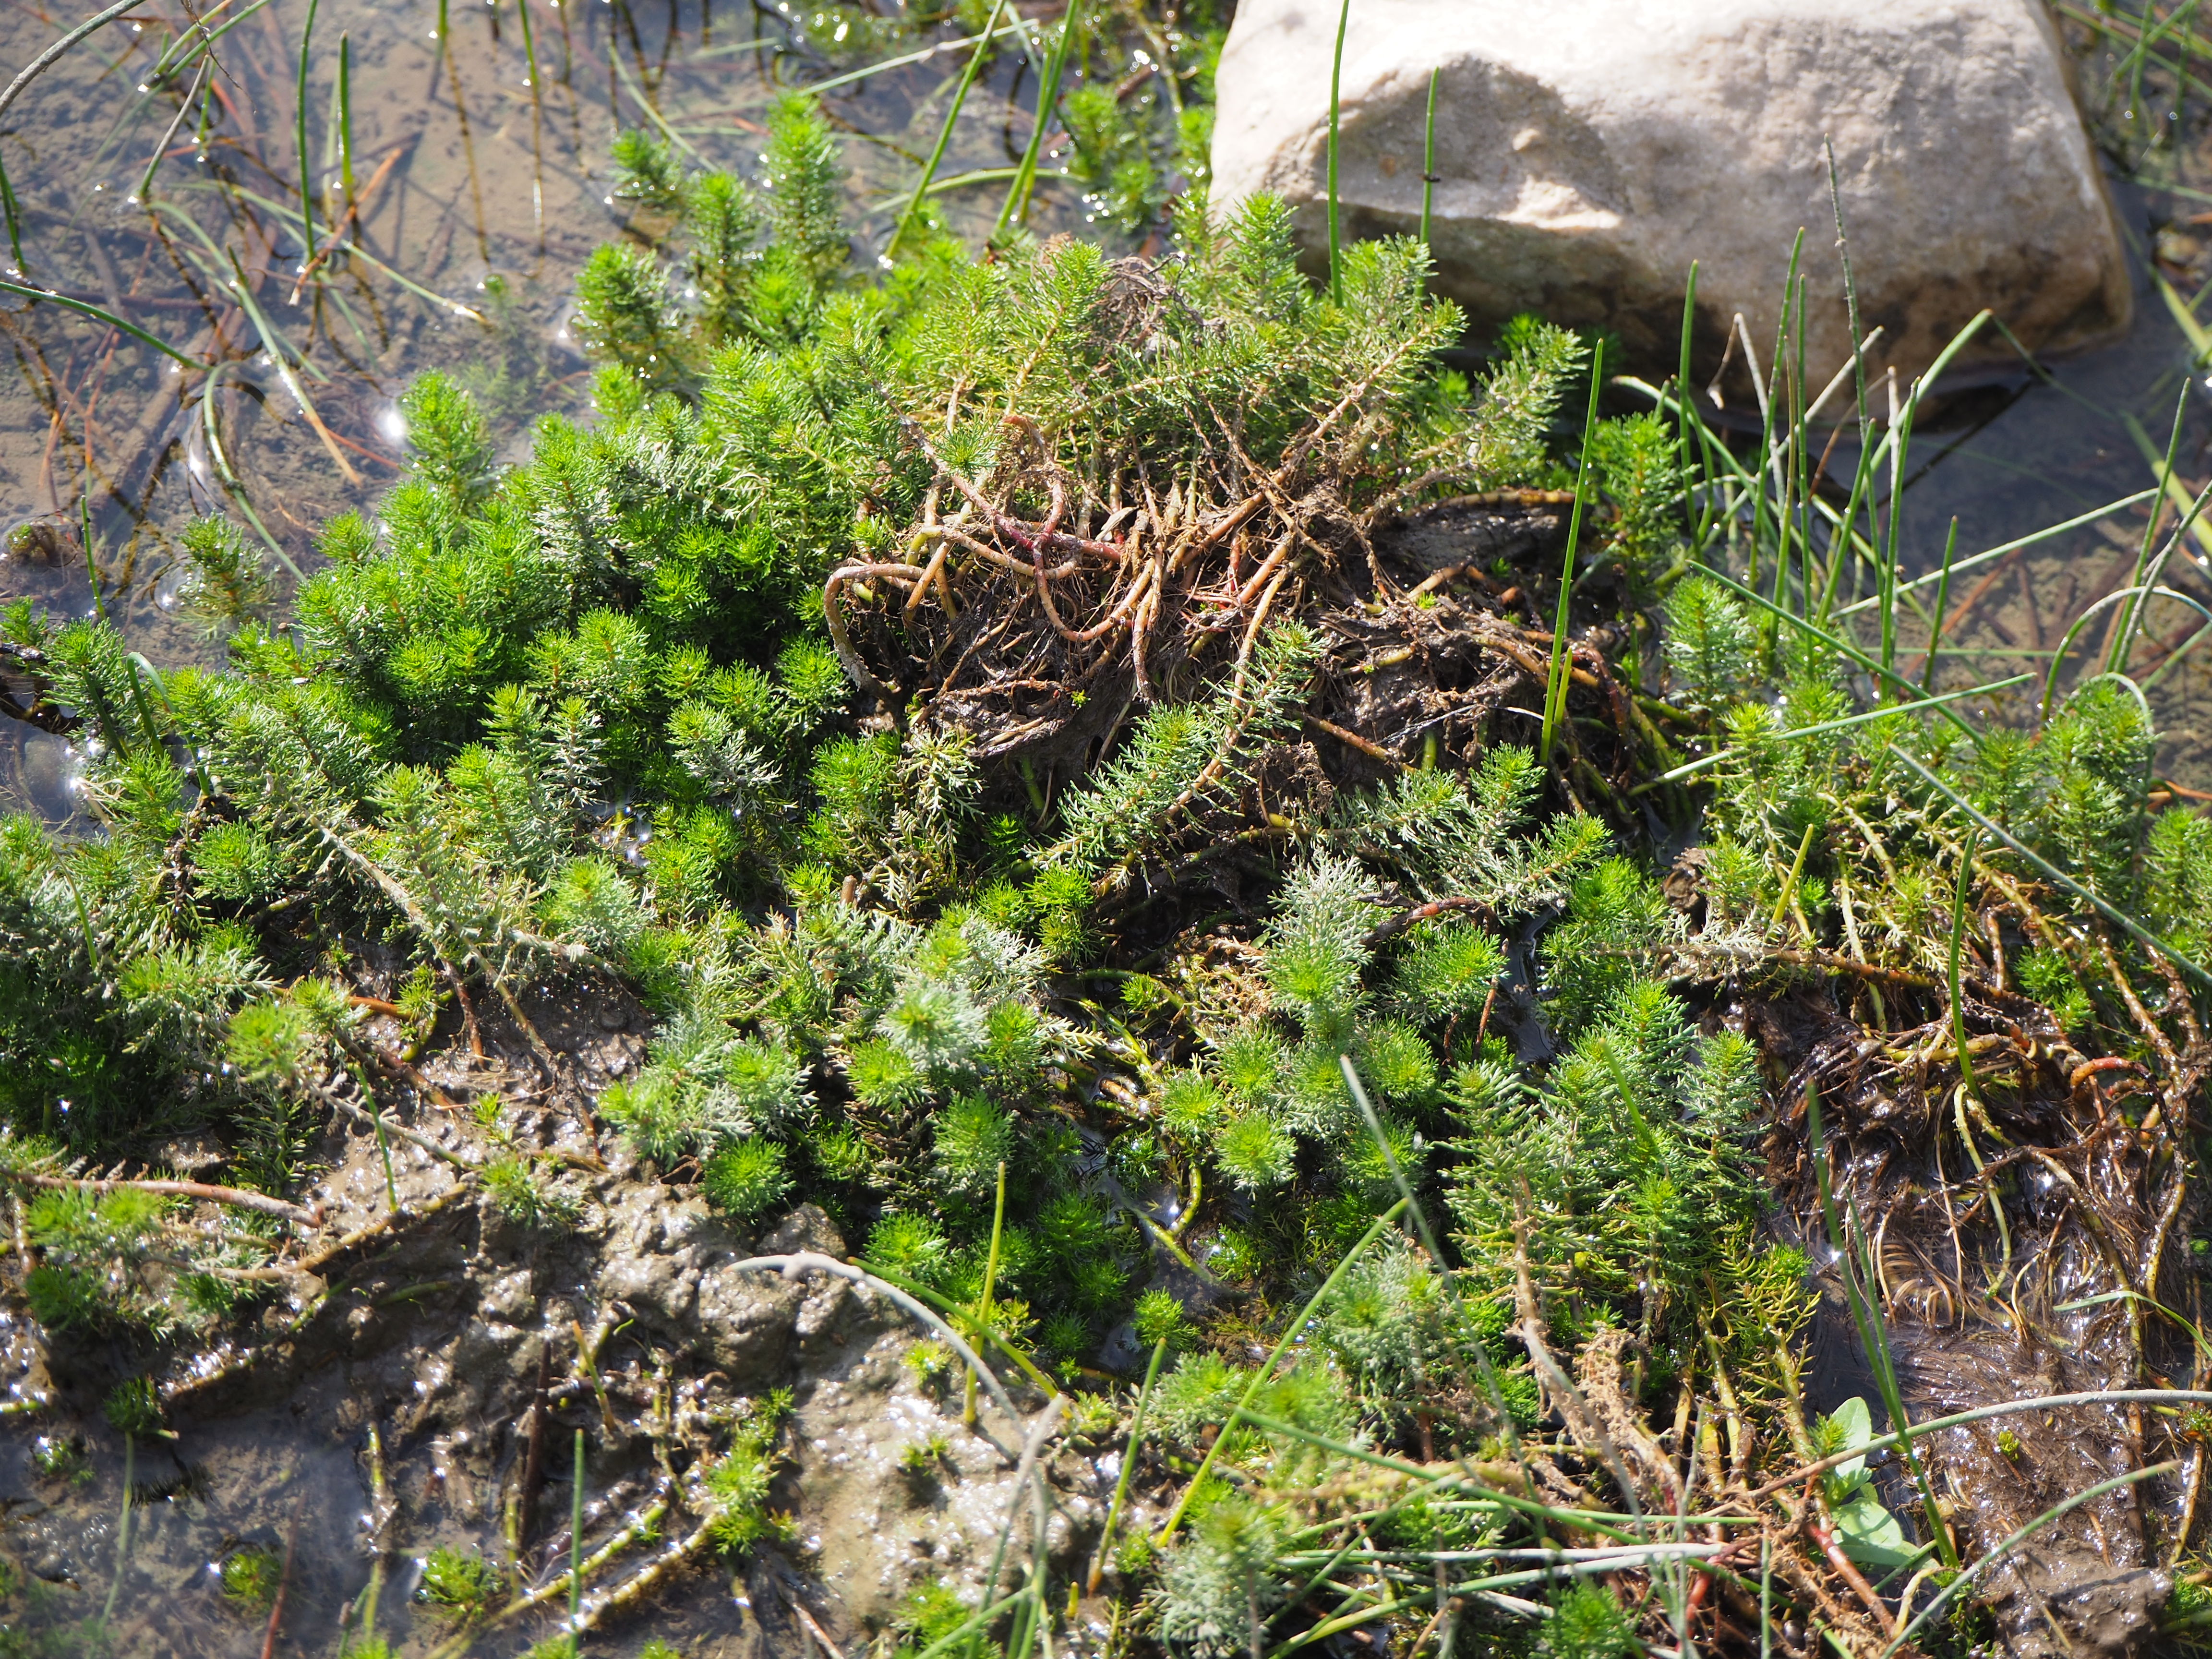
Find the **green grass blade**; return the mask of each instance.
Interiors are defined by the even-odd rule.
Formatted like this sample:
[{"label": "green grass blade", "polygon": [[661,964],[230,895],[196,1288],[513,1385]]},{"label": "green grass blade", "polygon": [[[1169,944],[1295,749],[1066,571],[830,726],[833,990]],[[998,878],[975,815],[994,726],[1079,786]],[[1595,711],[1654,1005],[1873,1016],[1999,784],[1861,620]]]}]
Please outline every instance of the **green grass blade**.
[{"label": "green grass blade", "polygon": [[1974,832],[1970,829],[1962,846],[1951,918],[1948,963],[1948,983],[1949,996],[1949,1016],[1962,1085],[1970,1097],[1978,1096],[1964,1024],[1961,969],[1966,899],[1976,845]]},{"label": "green grass blade", "polygon": [[2209,624],[2191,636],[2154,668],[2141,683],[2141,689],[2147,694],[2154,688],[2176,667],[2209,638],[2212,638],[2212,624]]},{"label": "green grass blade", "polygon": [[579,1617],[581,1595],[581,1540],[584,1516],[584,1494],[586,1477],[585,1432],[580,1428],[574,1431],[572,1512],[569,1625],[570,1644],[569,1659],[574,1659],[581,1653],[582,1639]]},{"label": "green grass blade", "polygon": [[309,0],[299,52],[295,102],[295,123],[303,244],[301,263],[303,270],[312,263],[316,246],[313,206],[312,167],[308,146],[308,89],[312,34],[319,0]]},{"label": "green grass blade", "polygon": [[[1382,1129],[1380,1120],[1349,1055],[1340,1054],[1340,1068],[1367,1127],[1448,1296],[1456,1308],[1460,1304],[1458,1291],[1437,1239]],[[1479,1342],[1474,1346],[1478,1370],[1488,1403],[1496,1413],[1507,1448],[1525,1474],[1529,1474],[1521,1438],[1487,1352]]]},{"label": "green grass blade", "polygon": [[[1957,561],[1949,567],[1952,574],[1960,574],[2012,553],[2057,538],[2152,500],[2160,491],[2154,485],[2069,519]],[[1899,584],[1900,595],[1939,584],[1943,576],[1939,571]],[[1870,598],[1838,608],[1831,618],[1838,622],[1873,606],[1877,601]]]},{"label": "green grass blade", "polygon": [[[1024,33],[1025,24],[1018,18],[994,34],[989,32],[936,43],[932,46],[872,63],[818,82],[807,82],[799,89],[813,95],[866,80],[897,69],[928,61],[945,52]],[[763,37],[725,47],[716,47],[696,56],[704,58],[726,52],[739,52],[758,49],[781,50],[783,45],[779,37]]]},{"label": "green grass blade", "polygon": [[116,1571],[100,1619],[100,1625],[104,1629],[112,1618],[128,1559],[132,1490],[135,1483],[135,1436],[126,1431],[120,1516],[118,1519]]},{"label": "green grass blade", "polygon": [[[1725,571],[1702,560],[1696,561],[1698,569],[1723,587],[1871,673],[1894,684],[1918,692],[1917,685],[1890,670],[1885,670],[1878,661],[1845,639],[1808,619],[1793,616],[1727,574]],[[1925,698],[1926,706],[1937,708],[1962,732],[1978,742],[1978,734],[1948,708],[1946,699]]]},{"label": "green grass blade", "polygon": [[[1747,364],[1760,403],[1762,422],[1757,467],[1753,470],[1761,484],[1754,498],[1749,580],[1756,586],[1759,550],[1763,545],[1770,507],[1780,511],[1785,504],[1771,501],[1765,483],[1771,472],[1779,481],[1783,474],[1776,446],[1776,415],[1779,399],[1778,379],[1804,243],[1804,233],[1801,228],[1795,239],[1785,281],[1773,352],[1764,386],[1760,385],[1760,369],[1752,353],[1749,330],[1742,331]],[[1776,570],[1776,598],[1780,600],[1785,558],[1778,554]]]},{"label": "green grass blade", "polygon": [[186,368],[197,370],[206,368],[207,364],[191,357],[153,335],[97,305],[26,283],[0,278],[0,290],[37,300],[48,301],[114,327],[170,357]]},{"label": "green grass blade", "polygon": [[1070,0],[1061,21],[1060,32],[1048,58],[1045,74],[1039,93],[1033,130],[992,235],[994,241],[1003,238],[1011,224],[1018,219],[1025,222],[1046,134],[1056,112],[1066,55],[1077,29],[1080,0]]},{"label": "green grass blade", "polygon": [[1549,766],[1557,730],[1565,714],[1569,655],[1567,635],[1579,529],[1589,484],[1589,459],[1602,386],[1604,343],[1601,337],[1593,349],[1590,372],[1590,388],[1558,600],[1541,732],[1541,761]]},{"label": "green grass blade", "polygon": [[992,1602],[956,1627],[921,1650],[913,1659],[939,1659],[972,1636],[978,1636],[1003,1613],[1031,1597],[1033,1591],[1028,1586],[999,1600]]},{"label": "green grass blade", "polygon": [[1687,490],[1692,474],[1693,459],[1691,442],[1692,410],[1691,375],[1694,310],[1698,265],[1694,259],[1690,265],[1686,288],[1681,323],[1675,398],[1678,435],[1678,464]]},{"label": "green grass blade", "polygon": [[20,213],[18,204],[3,163],[0,163],[0,212],[4,212],[13,269],[19,275],[26,269],[20,238]]},{"label": "green grass blade", "polygon": [[[1924,1420],[1911,1430],[1913,1435],[1923,1438],[1940,1431],[2007,1416],[2031,1413],[2048,1413],[2066,1407],[2139,1402],[2167,1406],[2192,1403],[2212,1404],[2212,1391],[2148,1388],[2123,1389],[2100,1389],[2011,1400]],[[1781,1489],[1802,1486],[1808,1480],[1875,1452],[1899,1447],[1905,1437],[1893,1431],[1873,1438],[1861,1445],[1805,1465],[1768,1480],[1747,1494],[1753,1500]]]},{"label": "green grass blade", "polygon": [[1116,1524],[1124,1507],[1134,1467],[1141,1454],[1151,1396],[1169,1344],[1165,1336],[1156,1341],[1133,1414],[1127,1442],[1114,1493],[1087,1577],[1086,1591],[1094,1595],[1099,1588]]},{"label": "green grass blade", "polygon": [[1936,1501],[1932,1484],[1913,1444],[1915,1432],[1905,1413],[1878,1303],[1867,1293],[1863,1274],[1857,1265],[1851,1238],[1840,1220],[1832,1185],[1817,1085],[1808,1079],[1806,1087],[1808,1152],[1813,1162],[1823,1218],[1832,1244],[1838,1254],[1838,1264],[1863,1347],[1899,1443],[1923,1497],[1929,1528],[1948,1566],[1955,1568],[1959,1559]]},{"label": "green grass blade", "polygon": [[[1880,632],[1881,660],[1886,669],[1894,668],[1896,655],[1896,609],[1898,599],[1898,559],[1907,456],[1917,397],[1908,400],[1901,411],[1893,410],[1889,451],[1890,486],[1887,526],[1879,577],[1881,599]],[[1889,383],[1893,404],[1896,399],[1893,372]]]},{"label": "green grass blade", "polygon": [[349,64],[349,36],[342,32],[338,60],[337,97],[339,113],[339,158],[341,185],[350,210],[356,194],[351,113]]},{"label": "green grass blade", "polygon": [[1340,73],[1351,0],[1342,0],[1335,37],[1331,76],[1327,139],[1326,176],[1328,246],[1328,268],[1331,298],[1340,304],[1342,297],[1340,264],[1340,232],[1339,189],[1339,143],[1340,103]]},{"label": "green grass blade", "polygon": [[2212,497],[2212,483],[2192,500],[2179,524],[2147,567],[2139,569],[2135,584],[2141,591],[2139,597],[2130,605],[2112,642],[2106,672],[2126,673],[2135,645],[2140,638],[2144,612],[2150,597],[2167,591],[2160,586],[2166,568],[2185,536],[2192,530]]},{"label": "green grass blade", "polygon": [[708,165],[708,158],[676,128],[667,121],[647,94],[618,51],[614,50],[615,38],[610,33],[610,61],[615,78],[629,91],[644,115],[671,142],[701,165]]},{"label": "green grass blade", "polygon": [[[2149,596],[2132,586],[2104,596],[2085,609],[2068,629],[2054,654],[2047,674],[2040,709],[2041,719],[2047,723],[2055,701],[2057,677],[2077,638],[2099,613],[2113,605],[2124,605]],[[2172,588],[2161,586],[2152,592],[2191,608],[2212,623],[2212,612],[2198,601]],[[2102,671],[2117,678],[2126,678],[2114,671]]]},{"label": "green grass blade", "polygon": [[1250,1381],[1213,1443],[1192,1476],[1154,1540],[1156,1546],[1164,1546],[1176,1530],[1192,1496],[1199,1490],[1224,1445],[1229,1442],[1257,1393],[1290,1346],[1303,1332],[1347,1272],[1370,1245],[1395,1223],[1408,1206],[1402,1198],[1375,1221],[1346,1255],[1289,1326]]},{"label": "green grass blade", "polygon": [[2212,363],[2212,333],[2197,316],[2190,304],[2182,298],[2163,275],[2154,270],[2154,283],[2169,313],[2187,339],[2191,349],[2191,368],[2201,369]]},{"label": "green grass blade", "polygon": [[1297,1440],[1326,1452],[1429,1482],[1437,1490],[1473,1492],[1480,1500],[1531,1516],[1611,1537],[1632,1546],[1646,1544],[1632,1528],[1640,1518],[1617,1511],[1569,1510],[1493,1489],[1472,1475],[1455,1468],[1437,1468],[1336,1441],[1253,1411],[1241,1413],[1243,1419],[1270,1434]]},{"label": "green grass blade", "polygon": [[1874,459],[1869,437],[1869,415],[1864,354],[1856,347],[1864,336],[1832,143],[1824,137],[1823,144],[1830,198],[1844,286],[1854,371],[1855,402],[1860,439],[1860,456],[1850,499],[1844,514],[1842,536],[1830,542],[1830,561],[1821,616],[1826,620],[1828,599],[1834,592],[1843,557],[1848,547]]},{"label": "green grass blade", "polygon": [[529,0],[516,0],[517,13],[526,54],[526,68],[534,104],[539,100],[538,74],[534,49],[534,36],[529,15]]},{"label": "green grass blade", "polygon": [[1437,101],[1441,72],[1440,68],[1432,68],[1427,94],[1422,206],[1419,225],[1419,239],[1425,249],[1431,247],[1431,229],[1434,186],[1439,181],[1436,171],[1435,140]]},{"label": "green grass blade", "polygon": [[1006,0],[994,0],[994,7],[959,81],[941,128],[913,196],[887,244],[883,257],[887,261],[893,257],[918,215],[946,149],[966,98],[988,54],[1000,17],[1006,7]]},{"label": "green grass blade", "polygon": [[1941,648],[1958,536],[1959,520],[1955,514],[1950,520],[1925,658],[1923,665],[1921,684],[1923,693],[1932,692]]},{"label": "green grass blade", "polygon": [[[1940,695],[1923,696],[1903,706],[1881,706],[1831,720],[1772,733],[1763,741],[1778,742],[1818,736],[1848,729],[1922,708],[1936,708],[1970,698],[1993,694],[2033,680],[2033,673],[2024,673]],[[1693,775],[1744,752],[1741,750],[1724,750],[1674,769],[1629,791],[1633,795]]]},{"label": "green grass blade", "polygon": [[81,40],[112,21],[138,8],[143,0],[118,0],[114,3],[76,27],[40,52],[0,93],[0,115],[3,113],[35,77]]},{"label": "green grass blade", "polygon": [[2066,1513],[2109,1492],[2174,1472],[2181,1465],[2172,1461],[2145,1468],[2092,1486],[2041,1512],[1953,1580],[1884,1648],[1879,1659],[1890,1659],[1939,1613],[1966,1592],[1984,1571],[2007,1557],[2014,1549]]},{"label": "green grass blade", "polygon": [[[177,112],[152,152],[137,188],[137,200],[143,204],[150,202],[154,179],[176,134],[208,77],[212,59],[202,64],[198,79],[181,100]],[[0,179],[0,190],[4,190],[4,179]]]},{"label": "green grass blade", "polygon": [[78,502],[81,542],[96,617],[103,621],[106,619],[94,550],[94,534],[90,514],[90,478],[88,473],[79,494]]},{"label": "green grass blade", "polygon": [[[2162,495],[2148,519],[2130,583],[2139,588],[2145,582],[2165,504],[2165,493],[2172,489],[2191,386],[2190,379],[2184,377],[2178,399],[2168,445],[2155,475]],[[2105,666],[2107,672],[2120,672],[2123,664],[2118,654],[2120,642],[2131,630],[2131,622],[2140,607],[2139,602],[2122,616]]]},{"label": "green grass blade", "polygon": [[1893,745],[1889,751],[1929,787],[1942,794],[1984,833],[2028,863],[2042,875],[2083,901],[2142,944],[2173,963],[2178,969],[2208,989],[2212,989],[2212,975],[2122,910],[2053,866],[1977,810],[1909,752]]}]

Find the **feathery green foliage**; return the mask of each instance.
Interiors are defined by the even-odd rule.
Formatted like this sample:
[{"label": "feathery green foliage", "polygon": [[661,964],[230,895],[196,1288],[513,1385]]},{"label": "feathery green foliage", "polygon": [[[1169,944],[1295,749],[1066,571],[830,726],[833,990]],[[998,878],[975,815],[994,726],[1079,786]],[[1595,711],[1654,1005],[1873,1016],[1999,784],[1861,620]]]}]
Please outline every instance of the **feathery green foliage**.
[{"label": "feathery green foliage", "polygon": [[[2154,802],[2150,721],[2124,678],[2086,680],[2035,730],[1965,738],[1937,713],[1892,706],[1862,721],[1840,657],[1741,597],[1685,478],[1678,430],[1656,414],[1602,421],[1590,435],[1590,534],[1565,565],[1650,653],[1574,650],[1633,767],[1666,762],[1697,798],[1650,797],[1696,854],[1662,882],[1620,771],[1571,739],[1548,772],[1501,705],[1414,761],[1321,717],[1345,687],[1396,665],[1345,638],[1437,608],[1364,557],[1395,510],[1565,482],[1557,424],[1589,356],[1572,333],[1520,319],[1477,381],[1443,366],[1463,327],[1409,240],[1351,247],[1334,300],[1299,275],[1290,210],[1268,198],[1177,214],[1177,257],[1155,264],[1020,236],[982,262],[938,236],[878,272],[853,268],[838,138],[811,101],[778,103],[758,179],[687,170],[674,144],[624,133],[614,161],[630,225],[579,275],[577,333],[599,363],[594,422],[539,421],[527,462],[501,468],[480,404],[456,379],[425,375],[403,398],[410,459],[373,514],[334,518],[285,623],[258,556],[226,520],[193,526],[180,594],[225,646],[225,665],[151,678],[111,626],[9,609],[0,624],[35,712],[83,735],[88,837],[0,823],[0,1174],[17,1183],[36,1317],[72,1336],[215,1332],[247,1305],[273,1249],[257,1231],[197,1238],[172,1196],[70,1184],[71,1159],[149,1155],[173,1130],[216,1126],[239,1179],[293,1185],[316,1128],[398,1070],[366,1036],[371,1006],[488,1025],[515,1064],[558,1069],[526,1009],[542,991],[623,988],[653,1018],[645,1058],[593,1103],[632,1148],[748,1231],[803,1200],[822,1205],[875,1271],[951,1310],[966,1339],[1073,1389],[1157,1343],[1176,1352],[1152,1406],[1170,1456],[1212,1462],[1162,1547],[1122,1556],[1159,1640],[1225,1655],[1312,1617],[1313,1536],[1359,1515],[1364,1541],[1442,1551],[1516,1524],[1487,1498],[1415,1503],[1334,1448],[1503,1462],[1500,1436],[1544,1431],[1533,1347],[1633,1341],[1637,1413],[1717,1358],[1759,1390],[1808,1310],[1806,1259],[1760,1229],[1772,1079],[1726,981],[1785,980],[1840,959],[1867,985],[1926,990],[1971,810],[1999,829],[1966,879],[2033,884],[2052,925],[1985,973],[2039,1000],[2069,1040],[2135,1054],[2143,943],[2092,936],[2096,901],[2124,910],[2186,966],[2212,970],[2212,828]],[[773,1508],[781,1406],[722,1421],[696,1482],[713,1541],[739,1552],[786,1534]],[[1075,173],[1126,222],[1156,217],[1170,182],[1158,138],[1098,83],[1066,100]],[[1170,586],[1194,568],[1174,629],[1138,603],[1123,647],[1044,616],[1066,544]],[[931,674],[1019,621],[1066,741],[1035,740]],[[513,1228],[569,1225],[582,1201],[492,1104],[474,1180]],[[1534,1650],[1596,1659],[1632,1650],[1639,1614],[1579,1583],[1551,1601]],[[489,1563],[434,1553],[421,1594],[467,1619],[503,1586]],[[1302,502],[1279,547],[1235,544],[1237,512]],[[1406,1194],[1449,1237],[1391,1233],[1341,1260]],[[1486,666],[1517,662],[1519,618],[1486,600]],[[900,1627],[926,1644],[969,1615],[926,1592]],[[1287,1363],[1249,1370],[1327,1279]],[[1018,579],[1001,610],[957,608],[997,570]]]}]

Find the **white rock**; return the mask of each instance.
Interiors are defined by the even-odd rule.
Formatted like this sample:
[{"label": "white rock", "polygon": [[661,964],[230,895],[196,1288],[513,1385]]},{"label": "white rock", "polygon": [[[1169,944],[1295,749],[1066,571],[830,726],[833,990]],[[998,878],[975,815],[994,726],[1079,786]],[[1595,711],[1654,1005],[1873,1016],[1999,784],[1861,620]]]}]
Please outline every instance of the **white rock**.
[{"label": "white rock", "polygon": [[[1421,208],[1425,106],[1431,68],[1439,68],[1432,231],[1441,287],[1486,325],[1530,308],[1564,322],[1612,325],[1647,365],[1674,360],[1686,272],[1698,261],[1698,372],[1710,374],[1733,313],[1744,313],[1763,361],[1772,350],[1793,239],[1805,229],[1808,368],[1818,382],[1848,357],[1850,338],[1822,140],[1832,142],[1864,326],[1883,325],[1887,362],[1909,378],[1984,305],[2039,350],[2081,347],[2125,328],[2132,298],[2112,206],[2070,94],[2057,37],[2038,0],[1352,0],[1342,69],[1338,192],[1345,240],[1416,231]],[[1338,8],[1329,0],[1242,0],[1220,64],[1212,162],[1216,211],[1255,191],[1273,191],[1297,206],[1297,234],[1309,261],[1325,261],[1327,109]]]}]

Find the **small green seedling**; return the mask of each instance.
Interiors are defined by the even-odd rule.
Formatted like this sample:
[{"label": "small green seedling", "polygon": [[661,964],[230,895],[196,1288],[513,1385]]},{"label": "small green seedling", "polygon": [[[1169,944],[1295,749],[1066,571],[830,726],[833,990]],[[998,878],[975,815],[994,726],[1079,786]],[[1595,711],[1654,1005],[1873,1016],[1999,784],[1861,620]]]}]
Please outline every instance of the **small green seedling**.
[{"label": "small green seedling", "polygon": [[48,1435],[39,1437],[33,1443],[30,1456],[31,1464],[39,1475],[46,1480],[64,1481],[75,1487],[88,1485],[94,1478],[87,1461],[83,1443],[75,1436]]},{"label": "small green seedling", "polygon": [[1180,1352],[1194,1343],[1196,1334],[1179,1301],[1168,1291],[1155,1288],[1140,1297],[1134,1310],[1133,1326],[1139,1342],[1148,1347],[1164,1339],[1171,1349]]},{"label": "small green seedling", "polygon": [[934,1340],[915,1343],[903,1356],[903,1363],[924,1391],[934,1393],[946,1382],[954,1370],[955,1357],[948,1346]]},{"label": "small green seedling", "polygon": [[273,1603],[283,1573],[282,1559],[275,1551],[259,1545],[243,1545],[222,1560],[218,1571],[222,1594],[233,1605],[248,1611],[264,1609]]},{"label": "small green seedling", "polygon": [[463,1620],[471,1619],[488,1607],[503,1588],[501,1570],[479,1554],[444,1547],[434,1548],[422,1561],[418,1599]]},{"label": "small green seedling", "polygon": [[896,1466],[914,1496],[924,1497],[933,1492],[946,1475],[958,1474],[951,1462],[950,1442],[942,1432],[933,1432],[924,1438],[908,1443],[899,1454]]}]

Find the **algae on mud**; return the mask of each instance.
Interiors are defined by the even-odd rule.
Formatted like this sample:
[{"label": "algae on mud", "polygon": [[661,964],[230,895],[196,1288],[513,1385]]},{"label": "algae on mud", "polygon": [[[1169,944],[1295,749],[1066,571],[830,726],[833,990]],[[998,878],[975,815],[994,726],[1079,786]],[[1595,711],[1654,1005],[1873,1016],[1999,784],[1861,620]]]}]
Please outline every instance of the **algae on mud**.
[{"label": "algae on mud", "polygon": [[[1974,718],[1899,672],[1893,549],[1804,485],[1808,431],[1741,460],[1679,404],[1575,430],[1586,343],[1519,324],[1479,386],[1440,365],[1460,331],[1411,244],[1347,249],[1339,301],[1299,276],[1273,204],[1211,225],[1192,203],[1169,261],[1018,238],[980,262],[938,237],[880,276],[845,269],[834,140],[813,109],[776,112],[765,198],[642,137],[622,152],[648,233],[587,267],[579,322],[603,356],[594,426],[543,421],[526,462],[502,469],[477,406],[448,379],[416,384],[408,471],[368,520],[342,514],[283,623],[247,602],[260,555],[220,526],[189,543],[225,665],[151,676],[106,623],[9,612],[9,689],[38,720],[98,740],[82,785],[104,833],[66,841],[22,818],[0,830],[0,1075],[19,1260],[57,1402],[21,1425],[50,1444],[120,1382],[158,1376],[167,1414],[125,1550],[65,1457],[38,1462],[37,1591],[7,1610],[19,1644],[258,1650],[214,1578],[94,1620],[89,1595],[252,1548],[293,1558],[289,1606],[351,1650],[561,1650],[567,1561],[585,1552],[585,1647],[657,1639],[1242,1653],[1378,1639],[1591,1656],[1647,1644],[1884,1653],[1927,1607],[1939,1537],[1982,1576],[1929,1641],[2109,1648],[2186,1631],[2202,1420],[2112,1406],[1928,1436],[1936,1508],[1869,1460],[1867,1414],[1799,1382],[1801,1332],[1833,1341],[1838,1298],[1881,1310],[1863,1359],[1916,1419],[1958,1405],[2195,1376],[2190,1106],[2203,1079],[2212,833],[2149,778],[2150,729],[2121,646],[2032,730]],[[1136,1511],[1085,1602],[1119,1417],[1148,1348],[1173,1348],[1131,1462]],[[753,1276],[760,1256],[857,1243],[875,1288]],[[1982,1562],[2069,1486],[2127,1483],[2044,1524],[2033,1556]],[[562,1447],[586,1441],[582,1540],[562,1530]],[[1879,642],[1833,619],[1869,577],[1890,602]],[[224,1203],[224,1185],[320,1209],[319,1224]],[[258,1443],[313,1449],[229,1477]],[[1555,766],[1529,752],[1564,694]],[[1833,1232],[1807,1182],[1837,1169]],[[963,1387],[954,1338],[996,1374]]]}]

